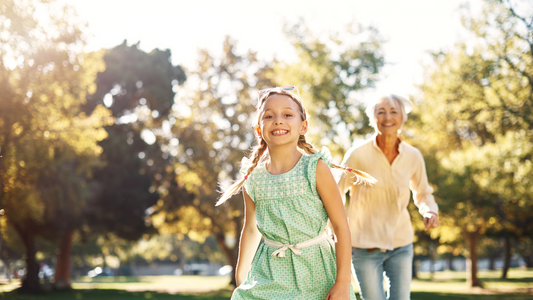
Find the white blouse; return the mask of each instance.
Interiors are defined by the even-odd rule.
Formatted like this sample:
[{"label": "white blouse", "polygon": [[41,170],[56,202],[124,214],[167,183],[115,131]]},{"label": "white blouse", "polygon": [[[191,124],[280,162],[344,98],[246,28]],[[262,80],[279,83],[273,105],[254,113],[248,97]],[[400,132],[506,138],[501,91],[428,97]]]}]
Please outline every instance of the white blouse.
[{"label": "white blouse", "polygon": [[399,154],[391,165],[382,151],[377,145],[376,134],[370,139],[358,146],[350,148],[345,155],[342,165],[361,170],[375,177],[378,181],[371,186],[353,185],[350,176],[345,176],[338,181],[338,185],[344,200],[347,191],[351,188],[348,214],[352,246],[359,248],[379,248],[383,251],[405,246],[413,242],[414,234],[412,227],[409,213],[407,209],[410,197],[409,189],[413,190],[414,203],[418,208],[421,215],[429,217],[429,213],[438,213],[438,207],[432,194],[434,190],[428,183],[424,160],[419,150],[404,142],[399,142]]}]

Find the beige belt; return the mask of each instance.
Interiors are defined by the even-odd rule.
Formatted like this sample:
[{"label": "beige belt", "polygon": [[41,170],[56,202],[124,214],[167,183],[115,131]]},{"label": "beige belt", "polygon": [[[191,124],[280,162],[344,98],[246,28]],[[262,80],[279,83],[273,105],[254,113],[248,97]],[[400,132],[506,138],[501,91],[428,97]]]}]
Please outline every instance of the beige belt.
[{"label": "beige belt", "polygon": [[312,239],[299,243],[293,245],[287,244],[282,244],[282,243],[270,240],[265,237],[264,240],[264,244],[278,249],[272,253],[272,256],[285,257],[285,251],[288,249],[292,250],[295,255],[299,255],[302,253],[302,249],[313,245],[318,244],[328,238],[326,231],[324,233]]}]

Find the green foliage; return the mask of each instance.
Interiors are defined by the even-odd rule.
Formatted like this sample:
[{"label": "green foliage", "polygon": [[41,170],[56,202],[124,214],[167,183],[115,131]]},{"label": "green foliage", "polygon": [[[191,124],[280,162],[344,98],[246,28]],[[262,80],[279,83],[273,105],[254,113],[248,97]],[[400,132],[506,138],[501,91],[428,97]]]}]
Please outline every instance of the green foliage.
[{"label": "green foliage", "polygon": [[371,27],[365,28],[354,23],[346,26],[346,31],[341,34],[330,34],[323,38],[310,31],[302,21],[292,26],[286,26],[285,30],[297,53],[299,61],[292,63],[277,62],[273,71],[266,74],[278,85],[297,85],[310,116],[310,135],[312,139],[324,146],[328,146],[333,153],[342,154],[351,145],[346,142],[373,131],[368,125],[368,120],[363,112],[365,107],[357,93],[373,86],[379,78],[379,73],[385,63],[382,51],[383,39],[375,28]]},{"label": "green foliage", "polygon": [[450,51],[435,53],[433,65],[426,66],[426,79],[420,87],[425,100],[420,103],[419,110],[415,108],[414,129],[410,134],[411,141],[425,153],[430,180],[436,187],[435,194],[439,200],[442,225],[435,232],[440,234],[440,243],[456,243],[462,241],[461,232],[468,236],[472,233],[495,236],[512,232],[518,237],[531,236],[533,225],[532,193],[530,179],[533,175],[531,160],[533,153],[532,141],[533,73],[533,7],[525,2],[486,1],[482,15],[477,18],[465,16],[463,22],[472,35],[472,39],[459,43]]},{"label": "green foliage", "polygon": [[110,234],[129,240],[137,240],[145,234],[152,234],[157,232],[146,218],[146,210],[155,204],[159,198],[168,194],[168,186],[163,185],[173,175],[168,154],[162,152],[161,146],[157,139],[163,139],[170,133],[163,130],[161,126],[169,126],[168,115],[174,100],[175,89],[187,79],[180,66],[173,66],[170,60],[170,50],[163,51],[156,49],[149,53],[139,50],[137,45],[128,46],[125,42],[104,54],[105,70],[99,73],[95,81],[97,89],[88,99],[85,109],[91,112],[97,105],[106,104],[117,119],[117,123],[107,127],[108,138],[100,143],[103,149],[102,155],[107,165],[96,171],[94,177],[100,187],[91,204],[92,209],[88,211],[89,233]]},{"label": "green foliage", "polygon": [[440,203],[446,224],[446,216],[450,216],[450,222],[469,231],[472,226],[479,226],[484,230],[519,229],[525,234],[531,227],[530,204],[531,191],[528,177],[532,175],[530,158],[532,154],[530,112],[533,101],[533,82],[528,83],[533,73],[533,53],[529,45],[533,45],[520,29],[520,20],[509,7],[496,1],[487,3],[482,19],[477,20],[466,18],[464,22],[477,38],[474,45],[463,43],[448,53],[435,53],[434,67],[427,67],[428,78],[421,88],[427,101],[422,102],[420,108],[420,119],[415,140],[430,154],[430,159],[438,161],[441,169],[428,170],[438,189],[436,193],[441,199]]},{"label": "green foliage", "polygon": [[2,149],[0,160],[0,205],[10,226],[15,229],[26,249],[26,267],[28,271],[23,287],[33,290],[38,289],[37,266],[35,259],[37,235],[52,241],[57,240],[64,230],[75,228],[81,225],[81,216],[86,202],[91,196],[89,184],[93,169],[101,164],[99,157],[102,150],[96,143],[107,136],[103,127],[113,122],[110,112],[102,106],[97,106],[91,114],[87,114],[79,108],[93,88],[93,80],[102,64],[100,53],[79,54],[81,44],[80,27],[72,18],[71,11],[66,7],[57,11],[57,5],[48,1],[5,1],[0,2],[3,13],[1,17],[0,70],[1,84],[0,107],[0,142]]},{"label": "green foliage", "polygon": [[[150,122],[156,122],[165,118],[168,114],[173,103],[174,95],[173,87],[183,83],[187,78],[181,66],[174,66],[170,63],[171,55],[170,50],[164,50],[154,49],[150,54],[138,49],[138,44],[128,46],[125,40],[121,45],[117,46],[106,53],[104,59],[106,66],[105,71],[99,73],[96,80],[97,88],[96,93],[90,96],[87,107],[93,109],[95,105],[102,104],[106,94],[111,93],[113,101],[109,108],[117,118],[131,113],[141,105],[145,105],[151,110],[154,117]],[[152,111],[157,111],[157,117]],[[150,123],[142,125],[149,126]]]}]

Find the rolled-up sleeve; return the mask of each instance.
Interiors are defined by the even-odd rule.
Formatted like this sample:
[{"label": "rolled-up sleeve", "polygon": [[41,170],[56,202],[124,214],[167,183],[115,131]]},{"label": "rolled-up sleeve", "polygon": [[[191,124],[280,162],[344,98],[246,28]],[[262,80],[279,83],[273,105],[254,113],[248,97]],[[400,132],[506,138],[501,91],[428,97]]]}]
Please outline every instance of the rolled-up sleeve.
[{"label": "rolled-up sleeve", "polygon": [[413,192],[414,203],[418,207],[420,215],[424,215],[430,212],[438,214],[438,206],[434,198],[433,193],[433,188],[429,185],[428,180],[426,169],[423,157],[420,152],[417,151],[417,154],[415,162],[415,169],[411,178],[410,187]]}]

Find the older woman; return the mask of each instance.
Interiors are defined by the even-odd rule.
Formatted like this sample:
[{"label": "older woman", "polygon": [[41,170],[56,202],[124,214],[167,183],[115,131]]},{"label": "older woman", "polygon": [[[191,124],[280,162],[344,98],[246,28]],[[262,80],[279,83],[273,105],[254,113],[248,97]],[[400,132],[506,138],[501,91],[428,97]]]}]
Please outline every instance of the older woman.
[{"label": "older woman", "polygon": [[[401,140],[399,134],[412,107],[411,101],[396,95],[389,95],[371,103],[365,110],[376,133],[370,139],[359,145],[348,150],[343,161],[344,165],[364,171],[376,178],[378,182],[372,186],[353,185],[350,177],[342,178],[338,184],[343,196],[350,189],[350,199],[348,215],[351,232],[352,260],[362,298],[366,300],[402,299],[410,299],[410,286],[412,274],[413,242],[414,233],[410,221],[410,216],[407,208],[410,197],[410,187],[413,192],[414,201],[424,219],[426,230],[439,226],[438,207],[432,194],[433,190],[428,181],[423,157],[417,149]],[[388,294],[387,298],[383,287],[383,274],[389,278]]]}]

